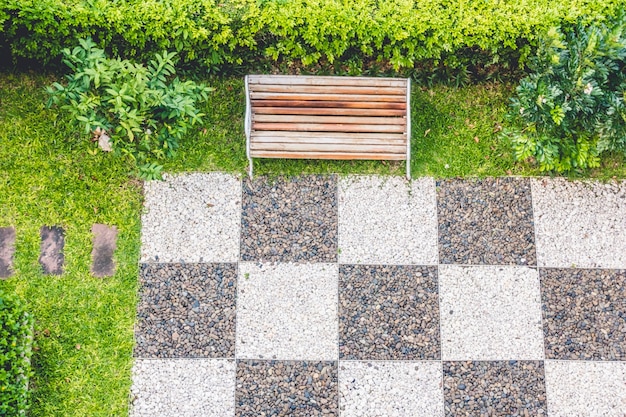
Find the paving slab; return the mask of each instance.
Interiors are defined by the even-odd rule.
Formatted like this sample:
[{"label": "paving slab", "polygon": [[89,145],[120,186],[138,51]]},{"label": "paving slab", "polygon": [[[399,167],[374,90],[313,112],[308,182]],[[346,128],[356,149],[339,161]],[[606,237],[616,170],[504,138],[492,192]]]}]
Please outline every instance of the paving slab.
[{"label": "paving slab", "polygon": [[338,356],[337,339],[337,264],[264,264],[240,263],[237,302],[237,358],[295,360],[336,360]]},{"label": "paving slab", "polygon": [[134,353],[135,357],[152,358],[192,357],[197,358],[235,358],[235,336],[237,272],[237,264],[142,264],[140,271],[140,285],[135,332],[136,343]]},{"label": "paving slab", "polygon": [[343,264],[407,264],[434,265],[438,263],[437,235],[437,214],[435,190],[435,181],[431,178],[423,178],[410,182],[398,177],[360,176],[352,176],[339,179],[339,262]]},{"label": "paving slab", "polygon": [[13,273],[13,258],[15,251],[15,243],[16,235],[15,228],[11,227],[0,227],[0,278],[9,278]]},{"label": "paving slab", "polygon": [[372,361],[341,361],[339,365],[339,407],[341,416],[346,417],[378,416],[393,417],[403,417],[407,416],[422,417],[443,416],[443,407],[441,381],[441,364],[436,361]]},{"label": "paving slab", "polygon": [[118,231],[115,226],[109,226],[102,224],[94,224],[91,230],[93,235],[92,244],[92,258],[91,271],[94,276],[99,277],[105,277],[114,275],[115,271],[114,253],[116,248],[116,242]]},{"label": "paving slab", "polygon": [[546,389],[548,396],[548,417],[623,417],[626,412],[626,362],[556,361],[548,359],[545,364]]},{"label": "paving slab", "polygon": [[540,274],[543,310],[543,323],[546,357],[550,359],[598,360],[626,360],[626,270],[590,269],[539,269]]},{"label": "paving slab", "polygon": [[222,417],[234,415],[235,404],[234,397],[236,364],[234,360],[204,359],[136,359],[133,368],[133,383],[131,388],[130,409],[130,417]]},{"label": "paving slab", "polygon": [[142,218],[141,251],[141,262],[185,262],[189,263],[196,262],[219,263],[239,261],[239,245],[241,209],[241,182],[237,176],[219,173],[164,175],[164,181],[148,181],[145,185],[145,200]]},{"label": "paving slab", "polygon": [[276,178],[256,177],[252,180],[246,178],[243,182],[242,226],[241,239],[241,260],[246,261],[281,262],[313,262],[324,263],[337,261],[337,176],[316,176],[310,175],[290,178],[280,177]]},{"label": "paving slab", "polygon": [[466,180],[454,179],[437,181],[437,195],[440,262],[446,264],[536,265],[536,259],[530,179],[520,178],[488,178],[481,180]]},{"label": "paving slab", "polygon": [[535,179],[531,180],[537,237],[538,266],[568,268],[574,267],[583,268],[593,268],[597,267],[622,269],[626,268],[626,182],[601,183],[597,182],[577,182],[554,178],[556,179]]},{"label": "paving slab", "polygon": [[541,299],[538,273],[535,269],[527,267],[503,266],[468,266],[443,265],[439,267],[442,355],[443,360],[505,360],[544,359],[541,314]]},{"label": "paving slab", "polygon": [[386,359],[403,360],[426,359],[440,359],[439,311],[437,269],[431,266],[395,265],[378,266],[366,265],[340,265],[339,270],[339,346],[341,359],[358,359],[381,360]]},{"label": "paving slab", "polygon": [[63,273],[64,257],[63,248],[64,250],[65,234],[64,229],[58,226],[42,226],[40,229],[40,234],[41,240],[39,262],[42,267],[44,275],[60,275]]}]

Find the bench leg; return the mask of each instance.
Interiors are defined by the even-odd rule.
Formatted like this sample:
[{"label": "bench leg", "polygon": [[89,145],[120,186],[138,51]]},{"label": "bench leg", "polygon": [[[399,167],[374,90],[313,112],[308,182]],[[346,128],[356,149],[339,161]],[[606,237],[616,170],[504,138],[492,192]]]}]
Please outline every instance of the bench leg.
[{"label": "bench leg", "polygon": [[253,163],[252,158],[248,157],[249,164],[249,168],[248,172],[249,174],[249,178],[252,179],[253,175]]},{"label": "bench leg", "polygon": [[406,163],[406,176],[407,180],[411,180],[411,175],[410,160],[411,159],[407,158]]}]

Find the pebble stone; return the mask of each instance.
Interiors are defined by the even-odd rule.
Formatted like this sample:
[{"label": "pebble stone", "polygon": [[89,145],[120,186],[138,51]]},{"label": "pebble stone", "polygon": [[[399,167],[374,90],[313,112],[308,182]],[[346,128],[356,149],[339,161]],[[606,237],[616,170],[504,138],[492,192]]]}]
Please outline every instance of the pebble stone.
[{"label": "pebble stone", "polygon": [[583,268],[593,268],[597,267],[621,269],[626,269],[626,182],[612,182],[603,184],[598,182],[574,182],[563,179],[532,179],[532,186],[535,221],[536,225],[538,262],[538,266],[568,268],[574,267]]},{"label": "pebble stone", "polygon": [[137,320],[135,328],[136,343],[134,355],[141,358],[165,358],[186,357],[209,358],[234,358],[235,338],[235,310],[237,279],[237,264],[142,264],[140,271],[140,298],[137,309]]},{"label": "pebble stone", "polygon": [[490,178],[481,180],[466,180],[454,179],[437,181],[437,201],[439,232],[439,251],[440,263],[449,264],[536,265],[536,260],[532,204],[530,180],[522,178]]},{"label": "pebble stone", "polygon": [[243,180],[243,191],[241,247],[241,260],[246,261],[311,262],[337,262],[337,176],[308,175],[290,178],[280,177],[276,178],[260,177]]},{"label": "pebble stone", "polygon": [[626,270],[586,269],[540,269],[542,296],[546,358],[555,359],[594,360],[626,360]]},{"label": "pebble stone", "polygon": [[438,260],[437,237],[437,215],[435,189],[435,181],[431,178],[422,178],[409,182],[399,177],[361,176],[352,176],[339,179],[339,262],[345,264],[405,264],[436,265]]},{"label": "pebble stone", "polygon": [[545,379],[544,374],[544,365],[542,361],[476,361],[472,362],[443,362],[443,386],[445,405],[445,417],[451,417],[470,416],[474,417],[509,416],[514,417],[545,416],[547,412]]},{"label": "pebble stone", "polygon": [[132,370],[133,378],[130,399],[130,417],[224,417],[234,415],[235,409],[234,405],[235,374],[236,365],[234,360],[208,359],[136,359]]},{"label": "pebble stone", "polygon": [[339,265],[339,345],[340,359],[362,359],[375,360],[392,359],[401,360],[424,359],[440,359],[439,317],[437,271],[436,267],[422,266],[387,266]]},{"label": "pebble stone", "polygon": [[443,403],[441,399],[441,363],[433,361],[412,362],[414,361],[392,362],[378,361],[374,362],[352,361],[344,361],[339,363],[339,396],[340,412],[342,417],[367,417],[371,416],[402,417],[410,416],[419,417],[443,416]]},{"label": "pebble stone", "polygon": [[546,388],[548,397],[549,417],[624,417],[626,410],[626,362],[557,361],[547,360],[545,364]]},{"label": "pebble stone", "polygon": [[13,258],[15,251],[15,246],[16,232],[14,227],[0,227],[0,278],[9,278],[13,273]]},{"label": "pebble stone", "polygon": [[284,360],[294,359],[323,360],[337,359],[338,354],[337,341],[337,264],[256,264],[240,262],[237,304],[237,358],[266,358]]},{"label": "pebble stone", "polygon": [[441,321],[442,355],[443,360],[470,360],[543,359],[543,338],[541,318],[541,294],[538,274],[535,268],[512,266],[471,266],[441,265],[439,269]]},{"label": "pebble stone", "polygon": [[274,416],[279,417],[322,417],[338,416],[338,385],[337,362],[277,361],[247,360],[243,361],[239,360],[237,364],[236,401],[236,417]]},{"label": "pebble stone", "polygon": [[239,242],[241,210],[241,182],[237,176],[219,173],[196,173],[180,175],[164,175],[164,181],[149,181],[145,183],[145,200],[142,218],[141,251],[141,262],[237,262],[239,258]]}]

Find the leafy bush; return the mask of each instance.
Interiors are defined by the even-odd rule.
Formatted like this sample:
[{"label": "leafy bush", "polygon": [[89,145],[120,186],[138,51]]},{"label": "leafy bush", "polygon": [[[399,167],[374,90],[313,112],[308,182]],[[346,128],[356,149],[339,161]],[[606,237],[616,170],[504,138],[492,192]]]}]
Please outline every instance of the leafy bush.
[{"label": "leafy bush", "polygon": [[582,16],[588,21],[600,20],[626,6],[626,0],[531,0],[519,2],[420,0],[127,0],[122,2],[105,0],[4,0],[0,5],[0,29],[14,58],[27,58],[46,64],[59,58],[64,48],[73,46],[78,38],[92,37],[97,45],[117,57],[144,60],[165,49],[177,51],[183,65],[201,67],[211,71],[227,71],[276,70],[296,71],[303,68],[333,70],[338,62],[343,63],[341,70],[358,73],[373,66],[379,69],[421,69],[424,74],[444,62],[446,68],[514,67],[522,62],[536,41],[536,35],[550,27]]},{"label": "leafy bush", "polygon": [[518,160],[534,158],[542,170],[552,170],[560,172],[599,166],[600,156],[604,151],[618,151],[626,154],[626,13],[608,24],[585,26],[581,23],[552,29],[541,39],[537,55],[532,61],[533,73],[521,81],[511,105],[511,116],[522,121],[523,129],[511,133],[515,155]]},{"label": "leafy bush", "polygon": [[29,395],[28,391],[29,379],[32,374],[30,361],[32,352],[33,334],[33,320],[31,315],[25,311],[22,305],[16,297],[0,292],[0,415],[7,416],[25,416],[29,405]]},{"label": "leafy bush", "polygon": [[182,81],[175,77],[174,53],[157,54],[147,67],[124,60],[107,58],[103,50],[98,48],[91,39],[80,40],[80,45],[71,50],[64,49],[64,62],[73,72],[67,76],[68,84],[64,86],[56,82],[47,89],[50,95],[50,104],[60,104],[62,109],[68,111],[78,123],[83,126],[86,134],[91,133],[93,141],[104,151],[112,151],[132,157],[138,165],[140,177],[148,179],[160,178],[161,168],[155,161],[174,155],[180,140],[195,123],[200,122],[203,115],[196,107],[196,102],[207,99],[209,88],[190,81]]}]

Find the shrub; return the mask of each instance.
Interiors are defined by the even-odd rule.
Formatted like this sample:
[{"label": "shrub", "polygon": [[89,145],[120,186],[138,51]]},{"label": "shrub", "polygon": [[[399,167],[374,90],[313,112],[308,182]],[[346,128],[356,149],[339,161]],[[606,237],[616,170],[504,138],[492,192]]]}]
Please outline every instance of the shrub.
[{"label": "shrub", "polygon": [[519,160],[534,158],[542,170],[561,172],[599,166],[600,156],[604,151],[617,151],[626,153],[626,14],[622,15],[608,24],[585,26],[580,23],[552,29],[541,39],[537,55],[532,61],[533,73],[521,81],[511,105],[511,117],[521,121],[523,129],[508,133],[512,137],[515,157]]},{"label": "shrub", "polygon": [[30,361],[32,352],[33,334],[33,320],[30,314],[24,310],[23,306],[16,297],[0,292],[0,415],[7,416],[25,416],[29,405],[29,396],[28,391],[29,379],[32,374]]},{"label": "shrub", "polygon": [[209,88],[190,81],[182,81],[175,77],[174,53],[157,54],[147,67],[127,60],[107,58],[103,50],[96,47],[92,39],[82,39],[76,48],[63,50],[64,62],[72,71],[67,77],[68,82],[66,86],[56,82],[47,89],[50,95],[50,104],[60,104],[62,109],[68,111],[77,123],[83,126],[86,134],[92,133],[92,138],[102,150],[130,156],[137,162],[140,177],[147,179],[160,178],[162,168],[155,161],[174,155],[179,141],[192,125],[201,121],[202,114],[195,105],[200,100],[206,100]]}]

